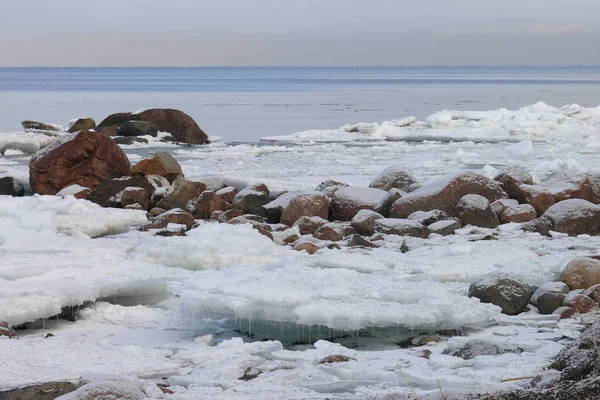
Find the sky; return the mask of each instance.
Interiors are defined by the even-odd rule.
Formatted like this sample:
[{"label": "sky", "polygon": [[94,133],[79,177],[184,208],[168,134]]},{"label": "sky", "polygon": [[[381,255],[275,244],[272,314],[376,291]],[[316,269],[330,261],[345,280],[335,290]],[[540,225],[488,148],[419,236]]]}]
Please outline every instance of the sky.
[{"label": "sky", "polygon": [[0,66],[262,66],[461,65],[600,65],[600,1],[594,0],[233,0],[0,0]]}]

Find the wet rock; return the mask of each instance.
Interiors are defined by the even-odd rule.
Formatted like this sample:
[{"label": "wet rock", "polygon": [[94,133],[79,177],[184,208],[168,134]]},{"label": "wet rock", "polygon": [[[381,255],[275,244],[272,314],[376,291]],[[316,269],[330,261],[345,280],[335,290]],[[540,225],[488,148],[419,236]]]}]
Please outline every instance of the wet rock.
[{"label": "wet rock", "polygon": [[537,217],[537,213],[534,207],[528,204],[523,204],[515,206],[509,207],[502,212],[500,219],[502,223],[521,223],[528,222],[533,220]]},{"label": "wet rock", "polygon": [[121,123],[118,127],[118,134],[122,136],[143,136],[148,135],[153,137],[157,137],[158,133],[158,126],[153,123],[148,121],[143,121],[131,120]]},{"label": "wet rock", "polygon": [[394,202],[399,199],[407,193],[399,189],[391,188],[385,196],[377,205],[374,210],[375,211],[380,214],[387,218],[390,214],[391,208]]},{"label": "wet rock", "polygon": [[291,226],[301,217],[320,217],[324,219],[328,219],[330,202],[329,198],[322,193],[318,192],[309,192],[298,194],[291,198],[288,205],[286,206],[281,215],[281,223]]},{"label": "wet rock", "polygon": [[488,274],[473,282],[469,287],[468,296],[477,298],[484,303],[490,303],[498,306],[502,309],[502,313],[510,315],[516,315],[524,311],[531,297],[531,291],[529,286],[523,283],[516,278],[505,274]]},{"label": "wet rock", "polygon": [[544,217],[541,217],[525,223],[521,225],[520,230],[527,232],[533,232],[538,233],[544,236],[550,236],[550,232],[553,228],[552,223],[550,220]]},{"label": "wet rock", "polygon": [[131,169],[132,174],[145,176],[150,175],[157,175],[162,176],[169,180],[169,182],[173,182],[178,177],[183,175],[182,169],[179,163],[167,152],[160,152],[149,156],[141,160],[135,165]]},{"label": "wet rock", "polygon": [[25,191],[25,187],[24,183],[18,179],[11,177],[2,177],[0,180],[0,195],[6,195],[16,197],[20,197],[24,196]]},{"label": "wet rock", "polygon": [[210,219],[212,214],[216,211],[225,211],[231,208],[231,204],[225,202],[222,198],[212,191],[207,190],[202,192],[198,198],[195,203],[194,216],[199,219]]},{"label": "wet rock", "polygon": [[190,211],[194,210],[196,200],[206,189],[206,185],[202,182],[196,182],[190,181],[183,177],[178,177],[167,190],[164,195],[156,204],[157,207],[163,208],[168,210],[171,209],[179,208]]},{"label": "wet rock", "polygon": [[597,206],[585,200],[575,199],[562,201],[549,208],[543,215],[553,223],[553,230],[573,236],[581,234],[600,235],[600,207]]},{"label": "wet rock", "polygon": [[376,233],[390,234],[402,236],[408,236],[426,238],[429,236],[429,230],[424,226],[418,222],[406,219],[387,218],[381,219],[375,221],[374,229]]},{"label": "wet rock", "polygon": [[92,189],[108,180],[125,176],[130,174],[130,165],[127,156],[112,140],[101,134],[90,131],[81,131],[57,140],[32,156],[29,163],[30,185],[34,193],[53,195],[68,186],[75,184]]},{"label": "wet rock", "polygon": [[431,224],[426,227],[432,233],[444,236],[450,235],[455,233],[455,231],[462,228],[460,222],[453,220],[441,220],[443,221],[438,221]]},{"label": "wet rock", "polygon": [[179,142],[190,144],[204,144],[209,142],[208,137],[191,117],[181,111],[172,109],[150,109],[136,114],[130,113],[119,113],[110,115],[98,125],[98,128],[113,126],[119,126],[126,121],[137,120],[152,122],[157,126],[159,131],[171,133]]},{"label": "wet rock", "polygon": [[498,183],[478,174],[471,172],[465,172],[440,179],[413,192],[406,195],[394,202],[391,211],[390,216],[394,218],[405,218],[416,211],[427,211],[437,209],[445,212],[453,217],[458,216],[457,204],[462,197],[469,194],[475,194],[486,198],[488,202],[492,202],[502,198],[507,198],[507,196]]},{"label": "wet rock", "polygon": [[566,284],[571,289],[586,289],[598,284],[600,284],[600,261],[590,258],[580,257],[582,258],[577,258],[569,262],[561,275],[560,280]]},{"label": "wet rock", "polygon": [[590,311],[596,307],[596,302],[588,296],[578,293],[569,293],[564,299],[563,306],[570,307],[574,308],[577,312],[582,313],[586,313]]},{"label": "wet rock", "polygon": [[547,209],[556,204],[554,197],[548,190],[542,187],[529,185],[521,185],[520,188],[522,196],[522,202],[532,205],[536,211],[538,216],[544,215]]},{"label": "wet rock", "polygon": [[386,192],[378,189],[359,187],[342,187],[335,191],[332,196],[331,207],[332,211],[331,215],[334,220],[345,221],[351,221],[358,212],[359,211],[364,209],[373,210],[386,195]]},{"label": "wet rock", "polygon": [[421,186],[415,178],[401,166],[397,165],[394,165],[387,168],[374,178],[368,187],[388,191],[393,188],[401,190],[407,193],[411,192],[417,189]]},{"label": "wet rock", "polygon": [[94,120],[91,118],[80,118],[75,121],[71,126],[68,131],[69,133],[73,133],[78,131],[87,130],[93,130],[96,128],[96,124]]},{"label": "wet rock", "polygon": [[431,210],[429,211],[417,211],[408,216],[407,219],[415,221],[427,226],[439,221],[452,219],[448,214],[443,211],[439,210]]},{"label": "wet rock", "polygon": [[458,213],[458,216],[463,225],[470,225],[487,228],[495,228],[499,225],[499,221],[494,211],[492,210],[490,202],[484,197],[476,194],[470,194],[462,197],[459,201],[456,208]]},{"label": "wet rock", "polygon": [[355,229],[358,234],[370,236],[374,233],[374,225],[376,220],[384,218],[382,215],[374,211],[364,209],[366,210],[360,210],[354,217],[351,222],[351,226]]},{"label": "wet rock", "polygon": [[510,198],[521,201],[522,197],[520,187],[521,184],[533,185],[533,180],[530,174],[525,168],[518,166],[512,166],[503,171],[494,178],[494,180],[499,182],[502,188]]},{"label": "wet rock", "polygon": [[301,235],[312,234],[324,225],[325,225],[329,222],[325,219],[320,217],[308,217],[304,216],[299,218],[293,226],[298,228]]}]

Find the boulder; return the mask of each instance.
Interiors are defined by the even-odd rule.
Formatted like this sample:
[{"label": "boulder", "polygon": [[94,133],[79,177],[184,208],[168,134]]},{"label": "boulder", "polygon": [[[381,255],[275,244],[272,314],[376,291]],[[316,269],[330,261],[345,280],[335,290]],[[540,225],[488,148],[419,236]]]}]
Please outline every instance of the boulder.
[{"label": "boulder", "polygon": [[561,294],[565,295],[569,293],[569,287],[563,282],[546,282],[539,286],[537,290],[532,294],[530,301],[534,306],[538,307],[538,300],[541,295],[545,293]]},{"label": "boulder", "polygon": [[595,259],[590,258],[580,257],[570,261],[561,275],[560,280],[566,284],[571,289],[587,289],[595,285],[600,284],[600,261]]},{"label": "boulder", "polygon": [[60,132],[64,132],[63,131],[62,127],[54,124],[37,121],[27,120],[21,122],[22,127],[27,131],[33,130],[34,131]]},{"label": "boulder", "polygon": [[61,189],[56,195],[62,197],[69,196],[69,195],[74,197],[77,199],[83,199],[88,200],[91,195],[91,189],[83,187],[79,185],[70,185],[65,188]]},{"label": "boulder", "polygon": [[436,209],[444,211],[453,217],[458,216],[457,204],[462,197],[468,194],[476,194],[486,198],[490,203],[502,198],[507,198],[506,194],[501,188],[499,183],[473,172],[465,172],[440,179],[430,184],[404,196],[393,203],[390,216],[394,218],[405,218],[416,211],[427,211]]},{"label": "boulder", "polygon": [[91,118],[80,118],[75,121],[70,127],[68,131],[70,133],[72,133],[84,130],[93,130],[96,128],[96,124],[94,120]]},{"label": "boulder", "polygon": [[551,314],[559,316],[559,320],[566,319],[572,317],[577,311],[577,310],[571,307],[566,306],[562,306],[558,308]]},{"label": "boulder", "polygon": [[113,140],[116,144],[121,145],[133,145],[134,143],[138,143],[147,144],[148,140],[147,139],[133,136],[117,136],[119,137],[114,137]]},{"label": "boulder", "polygon": [[528,222],[533,220],[537,217],[537,213],[534,207],[529,204],[523,204],[515,206],[509,207],[502,212],[500,219],[502,223],[521,223]]},{"label": "boulder", "polygon": [[248,188],[243,190],[236,194],[232,204],[233,208],[241,210],[245,213],[259,215],[262,217],[266,217],[266,210],[262,207],[271,202],[268,194],[263,191],[259,191]]},{"label": "boulder", "polygon": [[354,229],[349,225],[336,222],[332,222],[324,225],[317,229],[313,234],[316,239],[327,241],[331,241],[335,242],[340,241],[346,237],[356,233]]},{"label": "boulder", "polygon": [[230,204],[232,203],[235,196],[238,192],[237,188],[230,186],[223,188],[216,191],[215,193],[225,201]]},{"label": "boulder", "polygon": [[109,138],[101,134],[90,131],[81,131],[81,132],[68,135],[52,143],[32,156],[29,163],[30,186],[34,193],[53,195],[65,187],[75,184],[92,189],[103,182],[111,179],[130,175],[130,163],[124,152]]},{"label": "boulder", "polygon": [[157,137],[158,133],[158,126],[152,122],[146,121],[131,120],[121,123],[118,127],[118,134],[121,136],[144,136],[148,135],[153,137]]},{"label": "boulder", "polygon": [[167,211],[163,209],[158,207],[155,207],[151,209],[150,210],[148,213],[148,216],[152,218],[158,217],[160,215],[166,212]]},{"label": "boulder", "polygon": [[200,182],[189,181],[183,177],[177,177],[166,191],[164,195],[156,204],[156,206],[168,210],[178,208],[186,210],[193,211],[195,206],[196,199],[206,190],[206,186],[204,183]]},{"label": "boulder", "polygon": [[562,201],[552,206],[544,213],[544,217],[548,218],[552,222],[554,231],[566,233],[570,236],[575,236],[581,234],[600,235],[600,207],[590,202],[580,199],[571,199]]},{"label": "boulder", "polygon": [[348,247],[353,247],[374,248],[378,248],[379,246],[364,238],[358,234],[353,234],[355,235],[351,235],[347,240],[347,243],[346,243]]},{"label": "boulder", "polygon": [[585,290],[582,294],[583,294],[589,297],[596,302],[600,302],[600,284],[597,284],[592,286]]},{"label": "boulder", "polygon": [[455,231],[462,228],[462,226],[459,221],[453,220],[441,220],[427,226],[427,228],[431,233],[440,235],[445,236],[450,235],[455,233]]},{"label": "boulder", "polygon": [[[49,383],[38,384],[30,386],[21,387],[14,389],[0,391],[0,399],[5,400],[53,400],[58,399],[76,390],[78,386],[71,382],[47,382]],[[71,397],[71,400],[81,400],[81,398],[75,398]]]},{"label": "boulder", "polygon": [[196,201],[194,212],[194,216],[199,219],[210,219],[213,212],[218,211],[225,211],[231,208],[231,204],[230,204],[225,201],[214,192],[207,190],[202,192]]},{"label": "boulder", "polygon": [[150,175],[157,175],[162,176],[172,182],[178,177],[184,175],[180,165],[168,152],[161,152],[148,156],[140,161],[138,163],[131,167],[132,174],[145,176]]},{"label": "boulder", "polygon": [[554,311],[562,306],[566,295],[561,293],[555,293],[545,292],[540,295],[536,301],[538,310],[542,314],[552,314]]},{"label": "boulder", "polygon": [[543,215],[547,209],[554,205],[556,201],[553,195],[546,189],[538,186],[526,185],[520,185],[521,195],[522,196],[521,201],[528,204],[532,205],[536,211],[538,216]]},{"label": "boulder", "polygon": [[426,226],[427,226],[439,221],[452,219],[449,215],[443,211],[439,210],[432,210],[430,211],[417,211],[408,216],[407,219],[411,220],[416,221]]},{"label": "boulder", "polygon": [[292,250],[301,251],[306,251],[307,253],[312,255],[312,254],[316,253],[319,249],[319,247],[315,244],[311,242],[305,241],[295,244]]},{"label": "boulder", "polygon": [[305,192],[297,195],[290,199],[289,204],[286,206],[281,215],[281,223],[291,226],[301,217],[305,216],[310,217],[314,216],[324,218],[324,219],[328,218],[330,202],[329,198],[322,193],[318,192]]},{"label": "boulder", "polygon": [[530,174],[525,168],[518,166],[512,166],[503,171],[493,179],[501,184],[500,185],[510,198],[519,200],[522,203],[522,198],[521,191],[519,187],[522,184],[533,185],[533,180]]},{"label": "boulder", "polygon": [[151,224],[146,226],[145,229],[155,229],[166,228],[170,224],[185,225],[187,230],[190,230],[193,226],[195,222],[194,218],[192,214],[186,211],[179,208],[175,208],[164,213],[158,216]]},{"label": "boulder", "polygon": [[540,217],[528,222],[522,224],[519,229],[526,232],[534,232],[544,236],[550,236],[550,232],[553,228],[552,223],[550,220],[544,217]]},{"label": "boulder", "polygon": [[360,210],[365,209],[373,210],[387,194],[386,192],[378,189],[359,187],[343,187],[338,189],[333,193],[331,206],[333,219],[341,221],[350,221]]},{"label": "boulder", "polygon": [[559,202],[570,199],[582,199],[590,202],[594,202],[594,195],[592,189],[590,180],[588,176],[578,171],[564,171],[556,174],[550,179],[544,182],[542,186],[548,190],[553,196],[556,202]]},{"label": "boulder", "polygon": [[231,219],[242,216],[244,211],[235,209],[231,209],[222,213],[218,218],[218,222],[223,223],[229,222]]},{"label": "boulder", "polygon": [[491,203],[492,210],[497,214],[498,218],[500,218],[503,211],[507,208],[514,206],[518,206],[519,202],[517,200],[513,199],[500,199]]},{"label": "boulder", "polygon": [[401,166],[397,165],[394,165],[387,168],[374,178],[369,185],[369,187],[388,191],[393,188],[399,189],[407,193],[411,192],[417,189],[421,186],[415,178]]},{"label": "boulder", "polygon": [[296,221],[293,226],[298,228],[301,235],[313,234],[317,230],[324,225],[328,223],[326,219],[316,216],[313,217],[303,216]]},{"label": "boulder", "polygon": [[18,335],[16,331],[10,326],[8,322],[4,321],[0,321],[0,337],[5,336],[3,337],[14,338],[18,338]]},{"label": "boulder", "polygon": [[273,240],[272,230],[271,226],[267,224],[262,222],[262,217],[250,215],[244,215],[237,217],[231,218],[227,223],[232,225],[249,224],[262,235],[267,237],[272,240]]},{"label": "boulder", "polygon": [[370,236],[374,233],[374,225],[376,220],[384,218],[381,214],[371,210],[364,209],[359,211],[354,217],[351,222],[351,226],[355,229],[358,234]]},{"label": "boulder", "polygon": [[490,202],[485,197],[475,194],[469,194],[462,197],[459,201],[456,208],[458,213],[458,216],[463,225],[471,225],[486,228],[495,228],[499,225],[499,221],[495,212],[492,210]]},{"label": "boulder", "polygon": [[407,193],[399,189],[392,188],[388,192],[384,198],[378,203],[374,210],[385,217],[389,217],[392,206],[394,202],[406,194]]},{"label": "boulder", "polygon": [[152,195],[156,189],[147,177],[135,176],[107,180],[94,188],[89,195],[89,200],[103,207],[113,207],[118,208],[122,207],[121,198],[123,191],[127,188],[143,188],[147,193],[148,197],[152,196]]},{"label": "boulder", "polygon": [[580,313],[586,313],[590,311],[596,307],[596,302],[592,299],[584,294],[571,292],[564,298],[563,302],[563,306],[570,307],[574,308],[576,310]]},{"label": "boulder", "polygon": [[410,236],[414,237],[427,238],[430,232],[425,226],[416,221],[405,219],[386,218],[382,219],[375,220],[374,228],[375,232],[379,233],[403,236]]},{"label": "boulder", "polygon": [[328,197],[332,197],[333,193],[340,188],[346,187],[350,187],[349,186],[348,184],[332,180],[327,180],[323,182],[322,182],[317,186],[315,190],[321,192],[322,192],[328,196]]},{"label": "boulder", "polygon": [[172,109],[152,109],[137,113],[119,113],[110,115],[98,125],[98,129],[110,126],[119,126],[126,121],[137,120],[152,122],[157,126],[159,131],[163,132],[167,132],[174,136],[178,141],[188,144],[205,144],[209,142],[208,137],[191,117],[181,111]]},{"label": "boulder", "polygon": [[473,282],[470,286],[468,292],[468,296],[477,298],[484,303],[490,303],[498,306],[502,309],[502,313],[509,315],[516,315],[522,312],[528,304],[531,297],[531,291],[529,286],[520,281],[516,278],[505,274],[488,274]]},{"label": "boulder", "polygon": [[121,199],[121,207],[125,208],[132,205],[136,205],[140,206],[140,209],[147,210],[149,205],[150,195],[146,189],[138,187],[127,187],[119,193],[118,193],[116,197]]},{"label": "boulder", "polygon": [[265,215],[269,223],[280,223],[282,214],[284,209],[289,205],[291,200],[301,193],[301,191],[291,191],[282,193],[263,207],[265,211]]},{"label": "boulder", "polygon": [[11,177],[2,177],[0,180],[0,195],[6,195],[16,197],[20,197],[24,196],[25,191],[25,187],[24,183],[18,179]]}]

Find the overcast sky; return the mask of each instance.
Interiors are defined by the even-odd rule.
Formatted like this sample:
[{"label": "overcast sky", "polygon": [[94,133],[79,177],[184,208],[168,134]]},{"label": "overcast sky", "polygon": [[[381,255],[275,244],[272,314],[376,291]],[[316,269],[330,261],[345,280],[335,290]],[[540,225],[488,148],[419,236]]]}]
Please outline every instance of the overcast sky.
[{"label": "overcast sky", "polygon": [[600,65],[600,0],[272,0],[0,0],[0,66],[116,66],[333,65]]}]

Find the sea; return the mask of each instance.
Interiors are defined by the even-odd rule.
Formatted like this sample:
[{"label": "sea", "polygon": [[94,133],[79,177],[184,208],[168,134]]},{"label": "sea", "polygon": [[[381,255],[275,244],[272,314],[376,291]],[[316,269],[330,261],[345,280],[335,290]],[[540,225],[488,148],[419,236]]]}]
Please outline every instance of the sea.
[{"label": "sea", "polygon": [[600,105],[600,67],[462,67],[425,66],[421,67],[210,67],[166,68],[0,68],[0,132],[20,131],[20,121],[26,119],[42,120],[66,126],[72,118],[91,117],[98,122],[111,113],[152,108],[177,108],[191,115],[208,135],[229,142],[255,142],[266,136],[283,135],[314,129],[333,129],[348,123],[377,122],[413,116],[420,120],[439,110],[488,110],[500,108],[515,109],[540,101],[556,106],[574,103],[587,107]]}]

